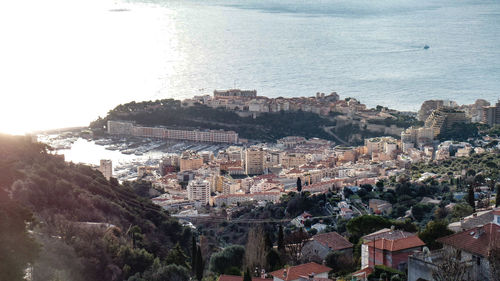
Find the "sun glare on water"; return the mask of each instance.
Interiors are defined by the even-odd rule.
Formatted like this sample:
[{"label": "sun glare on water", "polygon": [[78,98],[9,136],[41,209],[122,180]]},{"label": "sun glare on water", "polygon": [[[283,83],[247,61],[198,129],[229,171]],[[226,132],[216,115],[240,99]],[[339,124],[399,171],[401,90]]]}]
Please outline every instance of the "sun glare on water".
[{"label": "sun glare on water", "polygon": [[[136,100],[160,98],[157,94],[162,85],[161,77],[168,76],[173,68],[172,63],[183,56],[175,52],[175,38],[168,35],[175,34],[175,27],[169,19],[171,11],[140,4],[130,4],[113,1],[92,0],[88,1],[64,0],[54,0],[40,1],[30,0],[26,1],[0,1],[0,35],[3,42],[0,46],[0,133],[22,134],[38,130],[87,125],[98,116],[103,116],[107,111],[120,103]],[[165,64],[157,63],[164,60]]]}]

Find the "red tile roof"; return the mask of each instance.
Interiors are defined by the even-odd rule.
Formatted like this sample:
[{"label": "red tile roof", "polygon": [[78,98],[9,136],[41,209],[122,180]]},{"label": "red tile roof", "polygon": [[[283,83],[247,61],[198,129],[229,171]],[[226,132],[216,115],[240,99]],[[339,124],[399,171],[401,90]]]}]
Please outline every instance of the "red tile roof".
[{"label": "red tile roof", "polygon": [[330,233],[325,233],[314,235],[312,238],[312,240],[316,241],[325,246],[333,250],[340,250],[353,247],[353,244],[343,237],[336,232],[328,232]]},{"label": "red tile roof", "polygon": [[482,255],[480,256],[487,257],[489,249],[492,245],[500,249],[500,226],[492,223],[490,223],[480,227],[478,227],[444,237],[438,239],[437,241],[444,244],[472,253]]},{"label": "red tile roof", "polygon": [[497,209],[493,211],[493,215],[499,215],[500,217],[500,209]]},{"label": "red tile roof", "polygon": [[366,267],[366,268],[359,270],[353,273],[352,274],[353,277],[362,278],[361,280],[367,280],[368,275],[370,275],[375,270],[371,267]]},{"label": "red tile roof", "polygon": [[[225,275],[221,275],[218,280],[219,281],[243,281],[243,276]],[[258,277],[252,277],[252,281],[269,281],[269,279],[266,279]]]},{"label": "red tile roof", "polygon": [[302,276],[308,276],[313,273],[318,274],[329,272],[331,268],[312,262],[304,264],[287,268],[287,277],[284,277],[284,273],[285,269],[282,269],[269,273],[274,277],[287,281],[291,280],[295,280]]},{"label": "red tile roof", "polygon": [[[391,251],[391,252],[418,247],[425,246],[425,243],[417,236],[412,236],[408,237],[398,239],[390,240],[382,238],[375,240],[375,248],[380,249]],[[373,247],[374,242],[372,241],[366,243],[369,247]]]}]

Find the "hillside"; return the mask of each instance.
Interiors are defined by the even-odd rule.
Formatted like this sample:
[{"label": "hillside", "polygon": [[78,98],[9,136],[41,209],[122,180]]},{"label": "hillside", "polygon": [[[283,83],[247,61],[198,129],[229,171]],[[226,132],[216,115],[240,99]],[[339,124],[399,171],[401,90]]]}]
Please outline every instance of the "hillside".
[{"label": "hillside", "polygon": [[184,252],[190,253],[191,231],[183,227],[160,208],[149,201],[136,195],[132,190],[119,184],[116,180],[109,182],[98,172],[85,165],[66,164],[62,158],[50,154],[49,148],[39,143],[31,143],[30,138],[0,135],[0,167],[2,171],[0,175],[0,252],[13,255],[0,255],[0,280],[21,280],[20,270],[25,269],[28,262],[32,265],[33,280],[126,280],[130,277],[137,279],[141,275],[150,274],[154,267],[158,270],[165,270],[164,262],[177,240]]},{"label": "hillside", "polygon": [[382,133],[372,132],[351,124],[337,125],[336,114],[329,116],[321,116],[312,112],[294,111],[282,111],[278,113],[263,113],[255,117],[241,117],[236,112],[223,109],[216,109],[199,104],[189,107],[183,107],[181,101],[170,99],[154,101],[132,102],[118,106],[108,112],[107,116],[97,119],[89,125],[97,133],[104,132],[107,120],[130,120],[146,126],[165,126],[179,128],[219,129],[236,131],[241,138],[259,141],[273,141],[288,136],[295,135],[310,138],[315,137],[337,141],[329,128],[334,128],[335,135],[347,141],[352,140],[361,140],[365,137],[378,137]]}]

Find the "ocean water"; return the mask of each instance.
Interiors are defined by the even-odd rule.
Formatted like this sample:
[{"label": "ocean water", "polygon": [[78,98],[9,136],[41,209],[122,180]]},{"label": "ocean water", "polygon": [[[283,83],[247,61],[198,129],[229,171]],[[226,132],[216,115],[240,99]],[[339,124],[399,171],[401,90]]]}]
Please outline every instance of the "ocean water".
[{"label": "ocean water", "polygon": [[274,97],[312,96],[316,93],[336,91],[343,97],[355,97],[370,106],[383,105],[402,110],[417,110],[422,102],[429,99],[450,99],[462,103],[471,103],[479,97],[494,103],[500,96],[500,2],[476,0],[319,0],[315,1],[293,0],[160,0],[150,1],[44,0],[0,3],[0,34],[9,44],[0,45],[1,102],[0,119],[17,121],[0,123],[0,131],[21,132],[37,129],[83,125],[120,103],[163,98],[185,98],[200,94],[209,94],[215,89],[237,88],[257,90],[259,95]]}]

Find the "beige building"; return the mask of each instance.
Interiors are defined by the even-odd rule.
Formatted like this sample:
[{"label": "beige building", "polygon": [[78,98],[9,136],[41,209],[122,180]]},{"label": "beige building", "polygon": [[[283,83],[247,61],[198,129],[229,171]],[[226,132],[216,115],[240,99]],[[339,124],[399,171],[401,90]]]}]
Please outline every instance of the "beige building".
[{"label": "beige building", "polygon": [[451,129],[454,124],[459,123],[467,123],[468,121],[467,116],[466,118],[465,112],[456,110],[452,108],[446,107],[440,107],[432,112],[425,122],[425,127],[433,128],[434,132],[434,137],[438,136],[442,132]]},{"label": "beige building", "polygon": [[196,170],[202,167],[203,165],[203,158],[195,152],[193,151],[187,150],[189,151],[184,151],[179,161],[180,167],[180,171],[192,170]]},{"label": "beige building", "polygon": [[100,162],[99,170],[104,176],[109,181],[112,176],[112,161],[110,160],[101,159]]},{"label": "beige building", "polygon": [[264,151],[260,148],[254,147],[252,147],[245,150],[245,162],[244,160],[245,167],[245,173],[249,175],[263,174],[264,170]]}]

